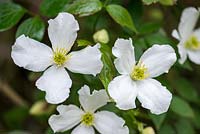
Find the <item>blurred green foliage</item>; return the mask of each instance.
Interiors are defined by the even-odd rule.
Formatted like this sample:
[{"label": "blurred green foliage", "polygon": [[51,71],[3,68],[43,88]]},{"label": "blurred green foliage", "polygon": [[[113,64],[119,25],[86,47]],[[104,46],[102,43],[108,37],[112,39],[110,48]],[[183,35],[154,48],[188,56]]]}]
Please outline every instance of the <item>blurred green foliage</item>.
[{"label": "blurred green foliage", "polygon": [[22,6],[12,3],[2,3],[4,4],[0,4],[0,23],[1,21],[0,26],[0,31],[4,31],[7,30],[13,26],[21,19],[25,12],[25,9],[21,7]]},{"label": "blurred green foliage", "polygon": [[[15,38],[23,34],[48,44],[49,42],[47,35],[47,20],[54,17],[61,11],[66,11],[75,15],[79,22],[80,26],[80,31],[78,36],[77,45],[72,48],[77,50],[88,45],[92,45],[96,43],[92,37],[95,32],[102,29],[106,29],[111,40],[105,44],[101,44],[102,59],[104,66],[101,72],[96,78],[89,75],[74,74],[70,73],[73,83],[70,96],[64,104],[79,104],[77,92],[85,83],[93,89],[107,89],[108,84],[117,74],[116,70],[113,64],[113,57],[111,51],[114,41],[119,37],[127,38],[132,37],[137,60],[146,49],[154,44],[169,44],[177,50],[176,46],[177,42],[171,37],[171,33],[172,29],[176,28],[178,24],[182,10],[186,7],[191,6],[200,6],[199,0],[178,0],[175,5],[175,0],[37,0],[33,1],[21,0],[8,1],[0,2],[0,27],[1,35],[6,34],[6,30],[11,29],[9,32],[9,39],[13,42]],[[138,106],[137,109],[130,110],[123,112],[116,108],[113,103],[101,108],[114,112],[125,119],[126,123],[130,130],[130,134],[142,133],[142,129],[148,126],[153,127],[157,134],[198,134],[200,130],[200,67],[188,61],[182,66],[177,63],[168,74],[163,75],[158,78],[173,94],[173,99],[169,111],[161,115],[153,115],[148,111]],[[0,91],[1,95],[0,102],[0,134],[31,134],[54,134],[48,125],[48,118],[55,110],[49,110],[50,104],[47,104],[39,110],[43,110],[42,114],[31,115],[30,110],[33,104],[44,99],[44,93],[36,89],[34,85],[35,80],[39,77],[39,75],[20,69],[13,64],[9,57],[0,60],[1,69],[0,80],[9,84],[10,86],[17,95],[25,100],[27,105],[23,106],[10,100],[9,95],[5,95]],[[11,44],[6,44],[6,47],[10,48]],[[8,56],[10,56],[10,51],[8,51]],[[63,134],[69,134],[69,131]]]},{"label": "blurred green foliage", "polygon": [[81,17],[91,15],[101,10],[102,8],[102,3],[98,0],[75,0],[72,4],[68,5],[66,9],[64,10],[66,11],[73,14],[78,15]]},{"label": "blurred green foliage", "polygon": [[37,17],[33,17],[35,18],[30,18],[21,23],[21,24],[18,28],[17,32],[16,33],[16,38],[23,34],[24,34],[29,37],[35,39],[39,41],[41,41],[44,35],[45,27],[44,23]]}]

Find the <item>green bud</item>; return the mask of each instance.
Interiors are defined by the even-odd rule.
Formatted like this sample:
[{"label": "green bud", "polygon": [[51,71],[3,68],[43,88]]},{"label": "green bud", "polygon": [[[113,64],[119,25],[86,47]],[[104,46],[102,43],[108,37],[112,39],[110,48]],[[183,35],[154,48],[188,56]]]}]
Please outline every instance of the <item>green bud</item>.
[{"label": "green bud", "polygon": [[93,36],[94,41],[98,43],[98,42],[101,43],[105,44],[109,42],[109,37],[108,32],[104,29],[97,31]]},{"label": "green bud", "polygon": [[155,134],[155,132],[153,128],[151,127],[147,127],[143,129],[142,134]]},{"label": "green bud", "polygon": [[163,14],[161,10],[156,8],[154,8],[150,10],[149,13],[150,17],[155,20],[159,20],[158,21],[163,19]]},{"label": "green bud", "polygon": [[36,115],[50,114],[55,108],[55,106],[53,105],[48,105],[48,103],[46,103],[46,102],[42,100],[43,101],[38,101],[31,106],[33,107],[31,107],[29,112],[31,115],[35,115],[38,116]]}]

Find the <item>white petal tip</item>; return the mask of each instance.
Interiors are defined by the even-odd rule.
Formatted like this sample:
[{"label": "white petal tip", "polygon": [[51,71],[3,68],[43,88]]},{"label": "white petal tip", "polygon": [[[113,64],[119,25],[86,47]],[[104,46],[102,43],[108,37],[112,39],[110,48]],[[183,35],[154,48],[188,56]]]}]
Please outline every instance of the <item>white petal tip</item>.
[{"label": "white petal tip", "polygon": [[[116,108],[117,107],[121,110],[126,110],[135,109],[137,107],[134,105],[120,105],[116,104]],[[133,103],[134,103],[134,102],[133,101]]]},{"label": "white petal tip", "polygon": [[180,36],[177,30],[175,28],[172,32],[172,37],[173,37],[178,40],[180,40]]},{"label": "white petal tip", "polygon": [[185,61],[181,59],[178,60],[178,61],[181,65],[184,64]]}]

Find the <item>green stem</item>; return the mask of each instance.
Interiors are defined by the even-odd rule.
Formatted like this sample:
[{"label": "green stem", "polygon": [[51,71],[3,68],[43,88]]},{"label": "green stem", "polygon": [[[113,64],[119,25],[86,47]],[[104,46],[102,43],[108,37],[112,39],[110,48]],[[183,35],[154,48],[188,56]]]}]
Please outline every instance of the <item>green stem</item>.
[{"label": "green stem", "polygon": [[93,25],[93,32],[94,34],[96,30],[96,26],[101,15],[100,12],[98,16],[97,16]]}]

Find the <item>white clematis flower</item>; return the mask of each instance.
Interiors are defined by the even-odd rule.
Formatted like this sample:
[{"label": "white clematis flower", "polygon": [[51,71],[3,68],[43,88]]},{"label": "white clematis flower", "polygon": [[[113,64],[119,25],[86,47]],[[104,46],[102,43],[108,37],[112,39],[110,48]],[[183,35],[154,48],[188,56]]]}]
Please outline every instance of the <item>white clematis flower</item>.
[{"label": "white clematis flower", "polygon": [[132,40],[118,39],[115,43],[114,47],[112,48],[112,52],[115,57],[117,57],[114,62],[116,68],[121,75],[116,77],[109,83],[108,90],[109,93],[116,103],[116,106],[121,109],[126,110],[131,109],[136,107],[135,102],[136,97],[138,98],[144,108],[150,109],[151,112],[155,114],[160,114],[167,111],[169,107],[172,97],[171,93],[165,87],[161,85],[162,84],[153,78],[158,76],[164,73],[167,73],[170,67],[175,63],[176,59],[176,55],[173,48],[168,45],[153,45],[152,47],[145,51],[138,62],[135,61],[134,47],[132,45]]},{"label": "white clematis flower", "polygon": [[108,111],[103,111],[95,112],[97,109],[105,105],[106,105],[109,100],[109,98],[105,90],[94,91],[90,95],[90,90],[88,86],[84,85],[78,92],[79,96],[79,100],[83,110],[74,105],[61,105],[57,107],[57,111],[59,112],[59,115],[52,115],[49,119],[49,123],[54,132],[62,132],[66,131],[75,127],[73,130],[71,134],[95,134],[94,128],[96,128],[96,130],[102,134],[129,134],[128,126],[124,126],[125,122],[124,120],[113,113]]},{"label": "white clematis flower", "polygon": [[92,46],[94,47],[89,46],[79,51],[72,52],[68,54],[71,48],[74,43],[77,36],[77,32],[79,28],[78,22],[75,20],[74,16],[68,13],[60,13],[55,19],[51,19],[48,21],[49,25],[48,30],[49,37],[52,44],[52,49],[46,45],[35,40],[29,38],[22,35],[18,37],[14,45],[13,45],[11,54],[12,58],[17,65],[26,69],[37,72],[45,71],[43,75],[37,80],[36,85],[39,89],[46,92],[46,99],[49,103],[56,104],[60,103],[67,99],[69,95],[69,90],[72,84],[72,82],[65,68],[75,73],[90,74],[94,75],[99,74],[103,66],[101,59],[101,53],[99,49],[99,45]]},{"label": "white clematis flower", "polygon": [[198,20],[200,13],[200,9],[192,8],[194,7],[185,8],[181,16],[180,22],[178,28],[178,30],[173,30],[172,35],[172,36],[178,40],[179,40],[178,49],[180,56],[179,63],[182,64],[184,63],[188,56],[191,61],[197,64],[200,64],[200,28],[194,30],[194,28]]}]

